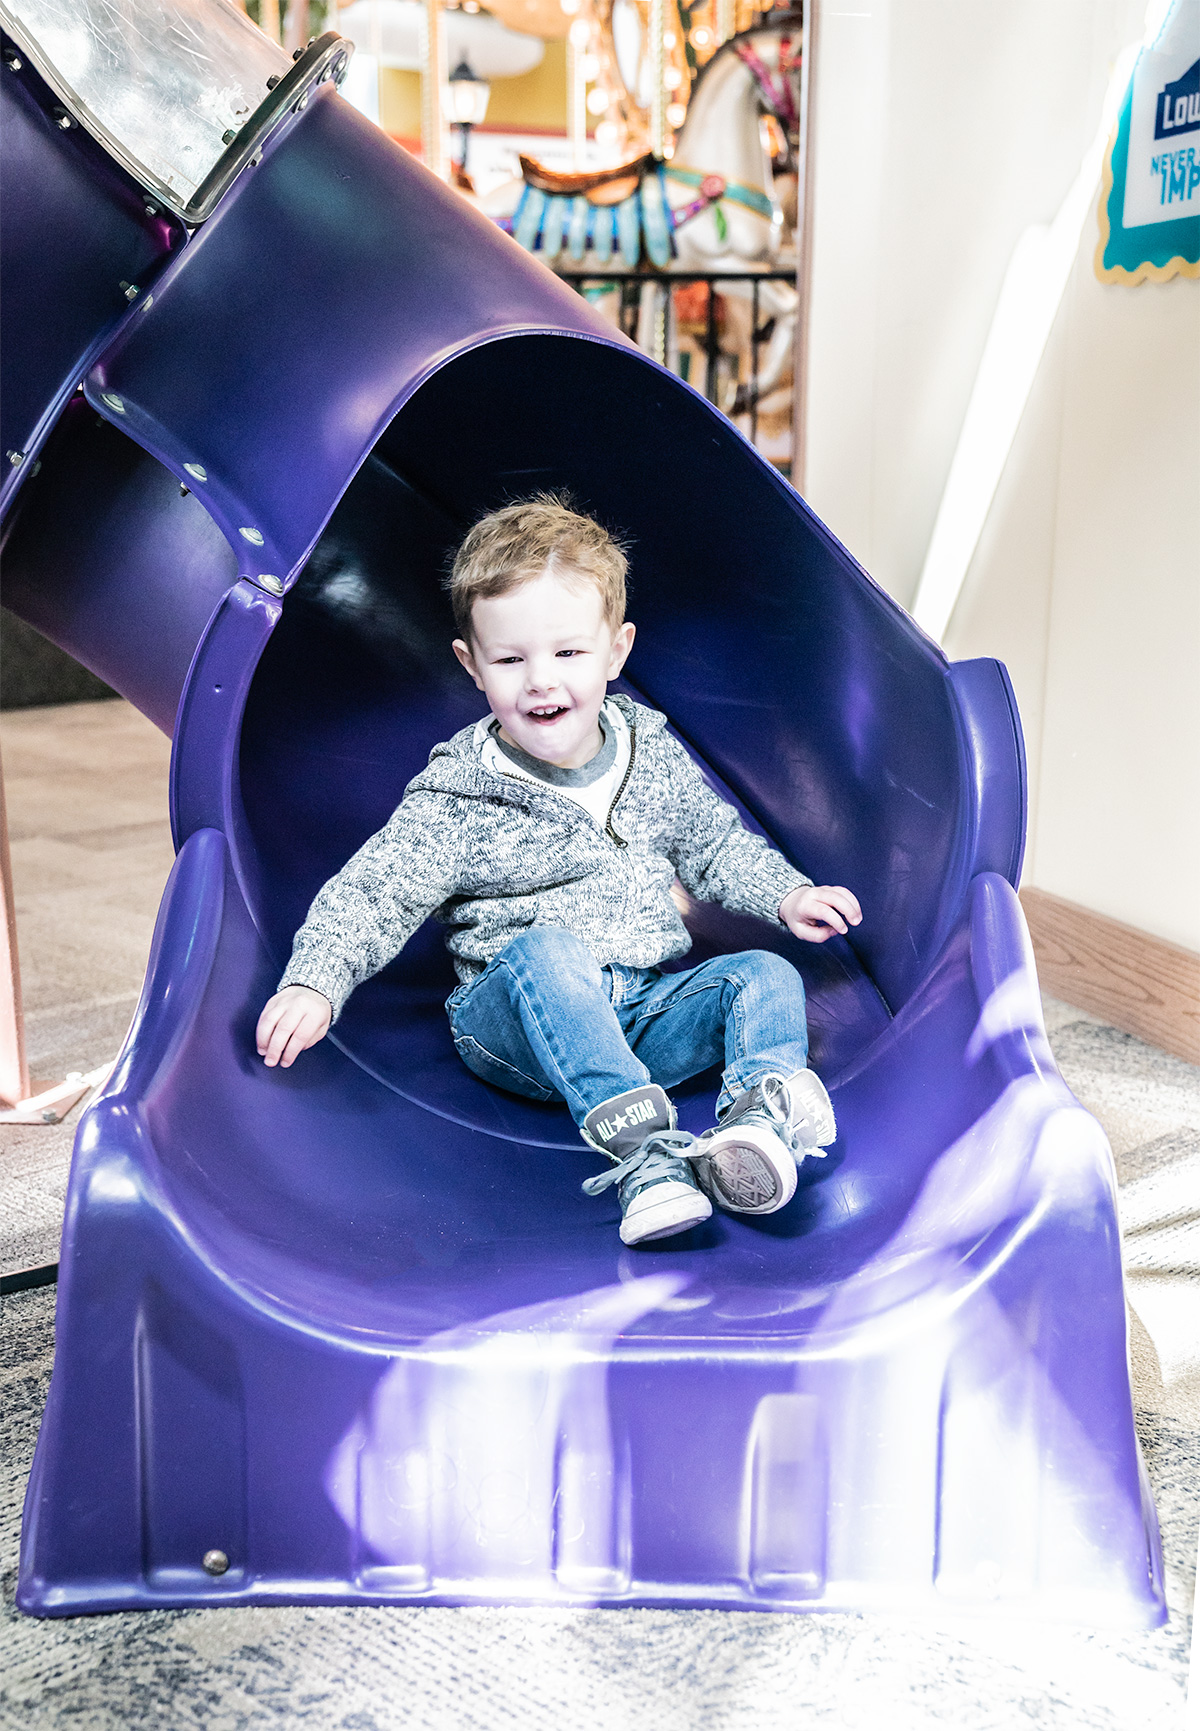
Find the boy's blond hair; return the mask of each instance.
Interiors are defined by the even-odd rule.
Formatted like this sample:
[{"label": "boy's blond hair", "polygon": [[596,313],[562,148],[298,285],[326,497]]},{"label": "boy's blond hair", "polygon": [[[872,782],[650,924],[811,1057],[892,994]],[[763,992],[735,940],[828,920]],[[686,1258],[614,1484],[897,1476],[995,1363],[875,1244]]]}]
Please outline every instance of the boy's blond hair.
[{"label": "boy's blond hair", "polygon": [[457,551],[446,585],[449,591],[459,637],[470,643],[472,608],[477,600],[497,597],[548,571],[565,579],[579,577],[594,584],[601,596],[606,620],[615,631],[625,620],[627,556],[613,535],[592,518],[574,510],[569,495],[545,493],[489,513],[472,527]]}]

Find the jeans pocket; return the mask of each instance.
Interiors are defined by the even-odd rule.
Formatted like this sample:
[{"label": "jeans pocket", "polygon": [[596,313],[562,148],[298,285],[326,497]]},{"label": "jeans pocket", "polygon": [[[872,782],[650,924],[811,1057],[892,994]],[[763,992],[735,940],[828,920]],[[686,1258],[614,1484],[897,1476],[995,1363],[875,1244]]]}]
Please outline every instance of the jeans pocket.
[{"label": "jeans pocket", "polygon": [[453,1033],[455,1048],[467,1068],[484,1081],[512,1093],[544,1102],[560,1099],[556,1091],[493,1054],[470,1035]]}]

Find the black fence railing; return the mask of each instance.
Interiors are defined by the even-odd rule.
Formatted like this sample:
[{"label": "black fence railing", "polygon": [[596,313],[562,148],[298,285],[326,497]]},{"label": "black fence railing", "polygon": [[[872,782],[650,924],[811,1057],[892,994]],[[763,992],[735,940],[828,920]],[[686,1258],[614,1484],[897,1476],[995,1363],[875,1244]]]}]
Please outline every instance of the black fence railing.
[{"label": "black fence railing", "polygon": [[[557,274],[588,299],[599,302],[615,294],[614,323],[633,342],[686,379],[747,432],[752,443],[759,444],[759,407],[766,385],[777,390],[778,380],[762,380],[759,359],[775,335],[779,318],[789,319],[794,343],[795,313],[763,308],[763,284],[795,284],[794,269],[776,269],[736,272],[599,269],[559,264]],[[725,297],[748,303],[749,316],[741,330],[742,342],[729,341]],[[787,473],[790,460],[781,453],[771,457]],[[791,379],[789,347],[787,380]]]}]

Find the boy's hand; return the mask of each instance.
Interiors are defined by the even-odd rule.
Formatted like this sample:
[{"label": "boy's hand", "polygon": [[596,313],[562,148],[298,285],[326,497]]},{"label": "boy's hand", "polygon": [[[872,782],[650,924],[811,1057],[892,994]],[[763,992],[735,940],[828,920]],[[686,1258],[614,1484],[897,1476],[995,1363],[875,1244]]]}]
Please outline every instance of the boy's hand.
[{"label": "boy's hand", "polygon": [[861,908],[854,894],[842,886],[804,886],[791,891],[780,905],[779,916],[796,938],[817,943],[824,942],[835,933],[845,934],[851,925],[857,926],[862,920]]},{"label": "boy's hand", "polygon": [[267,1066],[290,1067],[301,1051],[316,1044],[327,1033],[332,1017],[332,1006],[321,993],[302,985],[290,985],[269,999],[261,1015],[256,1030],[257,1050]]}]

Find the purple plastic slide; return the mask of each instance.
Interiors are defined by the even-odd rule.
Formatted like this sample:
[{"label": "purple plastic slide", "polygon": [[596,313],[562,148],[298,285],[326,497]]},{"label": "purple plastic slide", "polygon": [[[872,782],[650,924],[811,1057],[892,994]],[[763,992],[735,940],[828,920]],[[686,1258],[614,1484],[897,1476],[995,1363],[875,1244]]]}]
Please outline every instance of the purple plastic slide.
[{"label": "purple plastic slide", "polygon": [[[5,50],[5,603],[106,678],[174,737],[172,808],[178,847],[139,1010],[114,1074],[77,1133],[62,1252],[56,1365],[27,1500],[18,1601],[31,1614],[246,1603],[524,1603],[1001,1612],[1150,1626],[1165,1617],[1156,1525],[1134,1434],[1112,1161],[1101,1130],[1065,1088],[1047,1046],[1017,884],[1024,827],[1023,747],[1008,677],[992,660],[950,665],[715,409],[618,338],[591,308],[362,119],[336,93],[347,46],[325,36],[296,61],[241,49],[234,9],[179,0],[179,17],[232,33],[229,61],[254,83],[187,177],[104,106],[113,90],[168,90],[163,71],[129,73],[111,8],[77,0],[111,65],[87,92],[56,63],[40,0],[11,0]],[[489,1089],[456,1059],[442,1005],[454,977],[432,926],[355,996],[332,1037],[284,1073],[256,1060],[252,1030],[313,892],[387,816],[433,744],[480,713],[480,697],[454,663],[439,570],[466,523],[500,500],[561,486],[632,535],[636,646],[625,689],[661,710],[711,781],[816,880],[849,883],[866,911],[861,929],[818,949],[706,905],[693,912],[693,955],[772,946],[805,974],[816,1065],[832,1090],[841,1138],[776,1216],[726,1217],[638,1252],[619,1245],[616,1202],[579,1193],[594,1163],[564,1112]],[[710,1122],[714,1077],[679,1091],[684,1126]],[[224,125],[192,94],[188,124]]]}]

